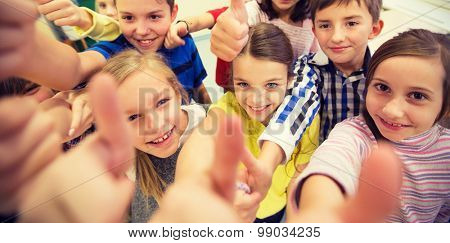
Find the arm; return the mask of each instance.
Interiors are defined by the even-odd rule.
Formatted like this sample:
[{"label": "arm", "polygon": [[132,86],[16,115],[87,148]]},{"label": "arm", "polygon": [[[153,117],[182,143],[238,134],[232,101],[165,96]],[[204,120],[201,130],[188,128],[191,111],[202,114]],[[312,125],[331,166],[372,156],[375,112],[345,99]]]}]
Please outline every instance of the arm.
[{"label": "arm", "polygon": [[193,96],[195,101],[201,104],[211,104],[211,100],[206,88],[205,88],[204,84],[202,84],[196,89],[195,90]]},{"label": "arm", "polygon": [[185,45],[185,41],[181,38],[190,33],[196,32],[207,28],[211,28],[215,25],[215,20],[213,16],[209,13],[204,13],[200,15],[188,17],[182,20],[181,20],[174,24],[172,24],[166,36],[164,44],[165,48],[174,48],[181,45]]},{"label": "arm", "polygon": [[44,15],[49,21],[53,21],[58,26],[71,26],[75,27],[75,31],[79,34],[81,38],[88,36],[96,40],[111,41],[117,38],[121,32],[117,21],[107,16],[102,15],[84,7],[79,7],[70,0],[37,0],[39,5],[38,8],[39,12]]},{"label": "arm", "polygon": [[364,138],[364,133],[353,126],[355,124],[343,123],[336,126],[330,136],[315,152],[306,168],[300,175],[289,195],[290,201],[288,206],[290,214],[288,218],[288,222],[373,222],[382,221],[393,209],[397,200],[396,196],[400,189],[401,173],[400,163],[392,149],[383,144],[378,145],[380,149],[371,151],[372,143],[369,138]]},{"label": "arm", "polygon": [[258,140],[260,144],[269,142],[278,145],[282,150],[282,160],[279,162],[284,162],[291,157],[292,153],[306,130],[311,124],[316,116],[320,107],[320,97],[317,88],[319,80],[318,76],[312,67],[308,63],[308,56],[303,56],[298,62],[295,69],[296,76],[293,90],[291,95],[286,96],[283,102],[279,107],[271,119],[268,126]]},{"label": "arm", "polygon": [[[0,30],[5,30],[0,46],[0,78],[11,76],[17,76],[30,80],[43,86],[59,90],[65,90],[73,88],[83,79],[104,65],[106,59],[99,53],[89,51],[78,55],[75,50],[40,31],[35,29],[35,20],[38,15],[36,7],[34,3],[30,1],[16,1],[8,0],[8,3],[0,5],[3,14],[0,17]],[[14,31],[9,30],[13,28]]]}]

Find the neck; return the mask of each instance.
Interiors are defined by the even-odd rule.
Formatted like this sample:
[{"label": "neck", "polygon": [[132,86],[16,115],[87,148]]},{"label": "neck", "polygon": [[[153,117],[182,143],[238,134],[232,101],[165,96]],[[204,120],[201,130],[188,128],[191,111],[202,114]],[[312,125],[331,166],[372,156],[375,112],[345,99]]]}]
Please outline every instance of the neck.
[{"label": "neck", "polygon": [[338,70],[342,72],[346,76],[348,76],[352,74],[353,72],[358,70],[362,68],[364,63],[364,61],[365,51],[363,54],[358,57],[347,63],[334,63],[334,64]]}]

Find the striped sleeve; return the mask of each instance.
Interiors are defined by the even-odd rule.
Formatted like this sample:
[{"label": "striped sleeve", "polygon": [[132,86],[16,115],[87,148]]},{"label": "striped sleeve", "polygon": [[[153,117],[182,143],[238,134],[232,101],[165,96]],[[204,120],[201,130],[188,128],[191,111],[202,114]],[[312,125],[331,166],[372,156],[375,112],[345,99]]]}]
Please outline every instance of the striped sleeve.
[{"label": "striped sleeve", "polygon": [[283,102],[278,108],[265,130],[258,140],[258,141],[261,146],[262,141],[270,141],[276,143],[283,149],[286,163],[286,158],[290,158],[295,148],[302,137],[306,129],[310,126],[320,107],[320,99],[317,90],[318,75],[314,69],[307,63],[309,57],[306,55],[299,59],[295,69],[296,77],[293,90],[291,95],[286,96]]},{"label": "striped sleeve", "polygon": [[[302,185],[309,176],[316,175],[323,175],[329,177],[334,180],[346,195],[354,195],[358,186],[358,179],[363,161],[367,158],[376,142],[372,134],[366,129],[358,119],[344,121],[335,126],[327,140],[319,146],[312,156],[308,165],[297,179],[296,186],[294,194],[297,201],[301,194]],[[299,205],[296,201],[294,205]]]}]

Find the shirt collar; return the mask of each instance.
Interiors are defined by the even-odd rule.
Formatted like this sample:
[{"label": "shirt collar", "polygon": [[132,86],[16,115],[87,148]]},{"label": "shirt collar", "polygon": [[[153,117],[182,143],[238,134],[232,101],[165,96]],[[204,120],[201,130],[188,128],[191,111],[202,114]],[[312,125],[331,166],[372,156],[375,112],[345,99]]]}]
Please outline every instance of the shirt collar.
[{"label": "shirt collar", "polygon": [[[321,50],[314,54],[314,56],[307,62],[310,64],[321,66],[325,66],[333,63],[326,55],[322,50]],[[371,57],[371,53],[368,47],[367,46],[363,62],[362,71],[367,72],[368,68],[368,65]]]}]

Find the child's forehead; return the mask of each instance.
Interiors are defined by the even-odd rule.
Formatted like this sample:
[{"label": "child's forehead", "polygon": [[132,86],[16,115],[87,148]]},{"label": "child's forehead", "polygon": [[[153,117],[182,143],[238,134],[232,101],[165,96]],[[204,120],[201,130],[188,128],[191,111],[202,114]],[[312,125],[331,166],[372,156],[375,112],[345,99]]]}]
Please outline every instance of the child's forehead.
[{"label": "child's forehead", "polygon": [[115,0],[116,6],[116,8],[120,11],[122,10],[127,11],[131,10],[148,11],[146,10],[152,11],[161,9],[162,10],[169,9],[170,11],[170,7],[167,1],[168,0]]},{"label": "child's forehead", "polygon": [[351,0],[349,1],[336,1],[328,6],[325,7],[321,9],[317,9],[315,16],[316,19],[321,18],[333,17],[335,14],[339,13],[350,16],[355,15],[370,15],[369,9],[364,0],[356,1],[358,0]]}]

